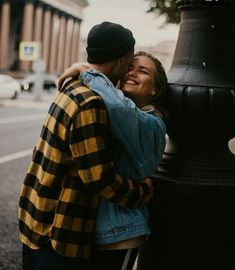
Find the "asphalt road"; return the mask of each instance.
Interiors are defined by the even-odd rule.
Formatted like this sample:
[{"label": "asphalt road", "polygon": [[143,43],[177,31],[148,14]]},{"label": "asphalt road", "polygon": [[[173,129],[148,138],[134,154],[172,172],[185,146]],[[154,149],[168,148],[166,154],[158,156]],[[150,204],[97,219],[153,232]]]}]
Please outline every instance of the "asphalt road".
[{"label": "asphalt road", "polygon": [[[40,133],[43,121],[53,96],[45,96],[41,102],[34,101],[32,96],[24,96],[19,98],[19,100],[0,100],[0,184],[0,270],[21,270],[21,244],[18,237],[18,219],[17,214],[20,189],[26,173],[29,163],[31,159],[32,149]],[[235,138],[230,148],[235,151]]]},{"label": "asphalt road", "polygon": [[32,97],[22,98],[20,96],[19,100],[14,101],[4,100],[0,100],[0,184],[0,253],[0,270],[17,270],[21,269],[21,245],[18,236],[18,219],[17,214],[20,189],[28,167],[31,157],[32,149],[40,133],[41,127],[50,103],[49,98],[47,101],[37,102],[33,101]]}]

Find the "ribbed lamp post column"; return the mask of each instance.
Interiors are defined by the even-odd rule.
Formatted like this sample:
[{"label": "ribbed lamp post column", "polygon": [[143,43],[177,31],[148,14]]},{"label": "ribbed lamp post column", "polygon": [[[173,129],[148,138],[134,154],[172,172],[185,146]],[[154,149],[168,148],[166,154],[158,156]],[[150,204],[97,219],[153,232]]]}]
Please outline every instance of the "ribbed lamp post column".
[{"label": "ribbed lamp post column", "polygon": [[228,150],[228,141],[235,136],[235,1],[209,1],[181,0],[177,2],[181,17],[180,30],[172,65],[168,73],[169,87],[169,92],[167,96],[167,105],[170,116],[168,126],[169,139],[162,162],[156,175],[156,196],[150,207],[152,235],[143,248],[139,257],[139,270],[190,270],[235,269],[235,156]]}]

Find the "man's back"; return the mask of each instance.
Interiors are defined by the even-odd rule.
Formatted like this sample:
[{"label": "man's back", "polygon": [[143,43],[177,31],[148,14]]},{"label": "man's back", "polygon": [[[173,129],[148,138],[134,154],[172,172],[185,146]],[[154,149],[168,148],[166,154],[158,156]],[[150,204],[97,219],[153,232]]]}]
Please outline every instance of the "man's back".
[{"label": "man's back", "polygon": [[95,158],[100,150],[98,135],[100,135],[108,140],[109,136],[107,126],[107,117],[105,108],[101,98],[78,81],[72,80],[63,92],[59,93],[50,108],[42,129],[40,137],[34,149],[32,161],[28,170],[21,193],[19,214],[21,237],[22,242],[33,249],[37,249],[46,245],[50,239],[53,247],[60,255],[71,257],[86,258],[90,256],[90,247],[91,239],[94,237],[95,223],[99,201],[98,195],[87,192],[87,188],[90,182],[97,181],[100,177],[95,168],[104,164],[109,161],[109,157],[103,156],[103,160]]}]

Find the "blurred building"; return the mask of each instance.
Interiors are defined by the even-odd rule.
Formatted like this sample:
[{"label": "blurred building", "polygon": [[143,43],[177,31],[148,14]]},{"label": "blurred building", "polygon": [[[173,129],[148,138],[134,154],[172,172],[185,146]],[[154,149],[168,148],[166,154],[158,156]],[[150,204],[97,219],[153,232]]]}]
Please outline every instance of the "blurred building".
[{"label": "blurred building", "polygon": [[19,58],[19,45],[22,40],[27,42],[34,41],[39,42],[40,46],[41,56],[45,62],[47,72],[54,73],[59,73],[76,61],[78,61],[80,37],[80,25],[82,21],[83,10],[88,4],[88,0],[0,0],[0,72],[16,70],[26,73],[31,71],[32,61],[21,61]]},{"label": "blurred building", "polygon": [[176,40],[167,40],[159,43],[155,46],[147,47],[142,47],[136,46],[135,51],[139,51],[142,50],[152,54],[154,56],[160,60],[162,64],[166,71],[167,73],[171,65],[173,58],[176,45]]}]

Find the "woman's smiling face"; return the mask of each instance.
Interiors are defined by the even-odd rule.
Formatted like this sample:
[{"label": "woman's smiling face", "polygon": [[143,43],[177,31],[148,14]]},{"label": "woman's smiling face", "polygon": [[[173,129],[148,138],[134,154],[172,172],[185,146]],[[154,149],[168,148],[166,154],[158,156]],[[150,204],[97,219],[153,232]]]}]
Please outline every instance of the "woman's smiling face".
[{"label": "woman's smiling face", "polygon": [[125,95],[130,98],[140,107],[147,105],[149,100],[151,99],[153,95],[156,95],[155,77],[157,72],[155,64],[149,57],[145,56],[135,56],[131,62],[128,73],[124,77],[121,83],[121,88]]}]

